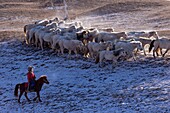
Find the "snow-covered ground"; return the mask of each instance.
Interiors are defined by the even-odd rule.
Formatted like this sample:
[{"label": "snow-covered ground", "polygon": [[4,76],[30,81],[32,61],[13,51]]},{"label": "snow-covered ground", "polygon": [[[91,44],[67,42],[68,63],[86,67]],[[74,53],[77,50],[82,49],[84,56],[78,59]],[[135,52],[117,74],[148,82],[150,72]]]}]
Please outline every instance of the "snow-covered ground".
[{"label": "snow-covered ground", "polygon": [[[107,63],[102,69],[92,60],[81,57],[76,59],[73,58],[67,59],[67,55],[62,57],[56,55],[56,53],[51,50],[47,49],[43,51],[30,46],[24,45],[21,41],[17,40],[11,40],[6,42],[0,42],[0,113],[63,113],[91,113],[95,112],[100,113],[164,113],[170,113],[170,59],[168,58],[164,59],[160,58],[154,59],[152,57],[140,58],[136,61],[130,61],[120,62],[116,68],[112,69],[112,65]],[[35,73],[37,78],[44,74],[48,76],[48,79],[50,83],[49,85],[45,84],[42,89],[41,94],[42,102],[35,101],[28,102],[24,96],[22,96],[20,105],[17,101],[17,99],[14,95],[14,88],[17,83],[21,83],[27,81],[26,75],[27,71],[27,67],[32,64],[35,68]],[[31,100],[37,95],[34,93],[29,93],[28,95]]]}]

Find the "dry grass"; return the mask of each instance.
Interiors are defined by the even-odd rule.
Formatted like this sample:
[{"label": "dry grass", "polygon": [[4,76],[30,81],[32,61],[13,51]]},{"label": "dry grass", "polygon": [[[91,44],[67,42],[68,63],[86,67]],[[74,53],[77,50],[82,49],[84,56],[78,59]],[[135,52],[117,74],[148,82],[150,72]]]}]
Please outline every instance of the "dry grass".
[{"label": "dry grass", "polygon": [[[110,26],[112,27],[116,27],[118,30],[120,25],[122,25],[120,29],[129,30],[130,30],[130,26],[128,29],[126,24],[125,23],[133,23],[129,18],[123,20],[127,20],[124,23],[120,23],[122,18],[126,18],[127,16],[126,14],[133,14],[131,15],[137,14],[140,16],[140,14],[147,14],[144,17],[144,21],[143,18],[137,18],[137,22],[134,18],[134,23],[132,26],[137,30],[141,30],[142,28],[149,29],[155,29],[159,31],[160,29],[160,35],[169,35],[170,23],[170,2],[161,0],[107,0],[85,0],[87,1],[81,0],[65,0],[67,1],[69,17],[72,19],[79,17],[85,16],[86,17],[93,15],[102,15],[115,13],[120,14],[125,14],[125,16],[125,17],[120,18],[114,17],[118,19],[119,19],[119,23],[115,23],[115,26]],[[13,33],[11,32],[22,32],[23,28],[24,25],[35,21],[36,20],[46,18],[52,18],[56,16],[63,18],[64,14],[63,10],[51,10],[46,8],[50,6],[51,6],[50,1],[51,0],[17,0],[13,1],[9,0],[0,0],[0,29],[1,33],[5,33],[4,37],[8,35],[4,32],[7,31],[10,37]],[[54,6],[64,5],[63,4],[55,2]],[[113,17],[113,22],[117,21]],[[139,25],[142,26],[140,29],[138,28]],[[147,23],[145,26],[142,22]],[[138,26],[135,26],[136,22]],[[102,25],[105,23],[101,24]]]}]

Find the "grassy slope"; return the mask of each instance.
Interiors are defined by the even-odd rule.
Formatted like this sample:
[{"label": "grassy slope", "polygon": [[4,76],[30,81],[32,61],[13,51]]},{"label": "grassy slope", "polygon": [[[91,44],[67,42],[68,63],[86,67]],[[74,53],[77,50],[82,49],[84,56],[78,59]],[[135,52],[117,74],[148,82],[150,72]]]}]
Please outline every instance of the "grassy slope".
[{"label": "grassy slope", "polygon": [[[147,14],[146,19],[146,23],[148,23],[152,24],[158,29],[169,29],[170,21],[169,23],[170,17],[170,2],[166,2],[161,0],[112,0],[86,0],[86,2],[83,1],[85,0],[70,0],[72,1],[66,0],[67,2],[69,12],[69,16],[72,20],[73,19],[80,16],[97,15],[101,15],[113,13],[123,13],[125,14],[130,12],[131,13],[138,13],[142,12]],[[11,2],[11,0],[0,0],[0,16],[1,14],[0,23],[0,29],[1,33],[5,31],[22,31],[24,25],[32,22],[39,19],[50,18],[52,18],[56,16],[63,17],[63,10],[49,10],[45,9],[51,5],[49,1],[49,0],[37,0],[15,0],[15,2]],[[168,30],[164,30],[164,34],[168,33],[170,31]],[[58,4],[53,4],[57,7]],[[127,24],[129,20],[127,18]]]}]

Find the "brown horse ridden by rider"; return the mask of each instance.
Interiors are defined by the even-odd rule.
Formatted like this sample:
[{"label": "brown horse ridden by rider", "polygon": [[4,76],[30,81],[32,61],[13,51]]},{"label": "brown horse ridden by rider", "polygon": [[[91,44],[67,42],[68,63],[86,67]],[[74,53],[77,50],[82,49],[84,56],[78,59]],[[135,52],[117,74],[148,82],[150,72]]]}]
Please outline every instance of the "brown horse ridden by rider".
[{"label": "brown horse ridden by rider", "polygon": [[[35,82],[35,88],[34,92],[38,93],[37,94],[37,95],[38,96],[33,99],[34,101],[38,98],[41,103],[40,94],[40,92],[44,83],[49,84],[49,81],[47,80],[47,76],[44,75],[42,76],[37,80]],[[20,99],[24,92],[25,94],[25,96],[28,101],[30,101],[30,100],[27,95],[28,91],[29,93],[28,88],[28,83],[27,82],[23,82],[25,83],[17,84],[15,87],[14,95],[17,96],[18,96],[18,88],[20,90],[19,99],[18,97],[18,101],[20,104]]]}]

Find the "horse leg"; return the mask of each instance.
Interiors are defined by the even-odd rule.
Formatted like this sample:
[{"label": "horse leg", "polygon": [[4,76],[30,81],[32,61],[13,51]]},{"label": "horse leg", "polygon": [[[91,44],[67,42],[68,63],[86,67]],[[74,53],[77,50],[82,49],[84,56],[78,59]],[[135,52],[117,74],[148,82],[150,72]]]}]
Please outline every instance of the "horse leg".
[{"label": "horse leg", "polygon": [[27,92],[25,92],[25,96],[28,101],[30,101],[30,100],[27,95]]},{"label": "horse leg", "polygon": [[105,57],[101,54],[99,54],[99,67],[103,67],[102,63],[104,58]]},{"label": "horse leg", "polygon": [[159,56],[158,51],[159,53],[159,48],[157,48],[156,51],[155,51],[157,56]]},{"label": "horse leg", "polygon": [[60,47],[59,49],[57,48],[56,50],[59,55],[61,52]]},{"label": "horse leg", "polygon": [[145,45],[143,45],[142,48],[145,56],[146,56]]},{"label": "horse leg", "polygon": [[99,67],[102,67],[102,58],[99,57]]},{"label": "horse leg", "polygon": [[155,48],[153,51],[153,57],[156,58],[155,55]]},{"label": "horse leg", "polygon": [[112,69],[114,69],[116,67],[117,63],[118,62],[114,59],[113,58]]},{"label": "horse leg", "polygon": [[36,36],[35,41],[36,48],[38,48],[38,40],[39,42],[38,37],[37,38]]},{"label": "horse leg", "polygon": [[135,55],[137,55],[138,49],[135,51]]},{"label": "horse leg", "polygon": [[144,47],[143,50],[144,54],[146,57],[146,53]]},{"label": "horse leg", "polygon": [[32,100],[35,101],[37,101],[35,100],[39,97],[36,97]]},{"label": "horse leg", "polygon": [[160,52],[162,56],[163,55],[162,50],[162,48],[160,48]]},{"label": "horse leg", "polygon": [[104,62],[103,64],[101,60],[99,63],[99,67],[102,67],[100,68],[104,67]]},{"label": "horse leg", "polygon": [[50,48],[52,48],[52,40],[50,40],[49,44],[50,42]]},{"label": "horse leg", "polygon": [[75,55],[76,53],[76,58],[78,58],[78,54],[76,48],[74,51]]},{"label": "horse leg", "polygon": [[37,49],[37,38],[35,38],[35,45]]},{"label": "horse leg", "polygon": [[62,47],[60,47],[61,54],[64,55],[64,48]]},{"label": "horse leg", "polygon": [[30,38],[29,36],[28,43],[31,44],[31,40],[32,36]]},{"label": "horse leg", "polygon": [[91,52],[91,56],[93,60],[94,57],[94,52]]},{"label": "horse leg", "polygon": [[29,44],[28,40],[29,38],[29,33],[27,32],[25,33],[26,37],[25,35],[25,40],[26,44]]},{"label": "horse leg", "polygon": [[20,99],[24,92],[22,91],[20,91],[19,100],[18,98],[18,103],[20,103]]},{"label": "horse leg", "polygon": [[37,96],[40,102],[42,102],[42,100],[40,98],[40,92],[38,90],[37,95]]},{"label": "horse leg", "polygon": [[[159,46],[156,46],[153,51],[155,52],[157,56],[159,56],[158,52],[159,48]],[[155,58],[155,57],[154,56],[154,58]]]},{"label": "horse leg", "polygon": [[132,54],[133,60],[136,61],[136,58],[133,52]]},{"label": "horse leg", "polygon": [[168,48],[162,56],[163,57],[164,57],[166,53],[167,53],[169,49]]},{"label": "horse leg", "polygon": [[40,39],[40,46],[43,51],[43,41],[44,40]]},{"label": "horse leg", "polygon": [[89,54],[92,59],[92,52],[90,50]]},{"label": "horse leg", "polygon": [[67,58],[70,59],[71,59],[71,50],[69,50],[68,53]]}]

